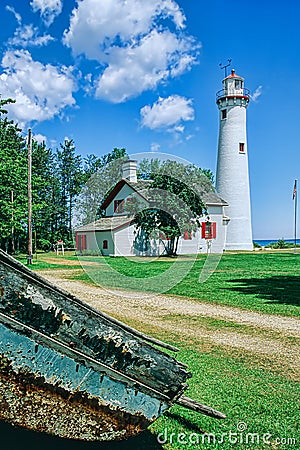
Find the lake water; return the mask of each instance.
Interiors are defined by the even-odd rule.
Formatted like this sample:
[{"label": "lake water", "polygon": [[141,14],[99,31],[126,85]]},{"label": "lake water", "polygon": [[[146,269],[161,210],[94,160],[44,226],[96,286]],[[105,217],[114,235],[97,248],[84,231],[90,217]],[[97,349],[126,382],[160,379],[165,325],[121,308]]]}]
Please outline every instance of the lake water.
[{"label": "lake water", "polygon": [[[266,246],[273,243],[275,243],[280,239],[264,240],[259,240],[256,239],[252,240],[256,243],[257,243],[262,246]],[[294,239],[284,239],[284,242],[289,243],[295,244],[294,243]],[[298,244],[300,244],[300,239],[297,239],[296,242]]]}]

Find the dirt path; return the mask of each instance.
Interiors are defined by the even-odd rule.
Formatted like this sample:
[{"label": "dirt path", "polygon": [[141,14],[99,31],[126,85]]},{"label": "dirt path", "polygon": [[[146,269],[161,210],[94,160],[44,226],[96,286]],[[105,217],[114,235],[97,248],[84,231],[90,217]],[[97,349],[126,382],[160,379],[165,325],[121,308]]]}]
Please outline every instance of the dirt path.
[{"label": "dirt path", "polygon": [[[291,343],[289,337],[300,338],[300,321],[296,318],[282,317],[253,312],[231,307],[203,303],[182,297],[175,297],[164,295],[155,295],[124,291],[111,291],[95,286],[91,286],[78,281],[66,279],[66,277],[72,275],[70,271],[48,271],[39,272],[45,278],[104,312],[122,319],[138,320],[143,323],[174,332],[178,335],[203,339],[222,346],[241,349],[268,357],[295,372],[300,373],[300,347],[294,338]],[[209,318],[224,321],[228,323],[242,325],[242,327],[228,329],[220,324],[220,328],[206,326],[198,319]]]}]

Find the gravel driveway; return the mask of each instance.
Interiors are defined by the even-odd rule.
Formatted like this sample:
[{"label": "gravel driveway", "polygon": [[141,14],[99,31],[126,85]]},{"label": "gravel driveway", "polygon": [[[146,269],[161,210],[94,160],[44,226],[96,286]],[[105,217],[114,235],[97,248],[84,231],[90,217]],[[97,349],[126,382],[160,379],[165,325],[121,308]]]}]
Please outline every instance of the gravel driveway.
[{"label": "gravel driveway", "polygon": [[[296,318],[271,315],[253,312],[238,308],[205,303],[194,300],[176,296],[144,294],[144,293],[105,289],[99,286],[94,286],[78,281],[68,279],[77,271],[53,270],[38,272],[50,281],[102,311],[126,322],[136,320],[141,323],[160,329],[164,329],[181,336],[198,338],[225,347],[233,349],[239,349],[267,357],[281,366],[291,370],[294,375],[298,376],[300,372],[300,320]],[[220,320],[233,325],[237,323],[241,327],[224,327],[220,321],[220,327],[207,327],[203,321],[196,319],[207,318]]]}]

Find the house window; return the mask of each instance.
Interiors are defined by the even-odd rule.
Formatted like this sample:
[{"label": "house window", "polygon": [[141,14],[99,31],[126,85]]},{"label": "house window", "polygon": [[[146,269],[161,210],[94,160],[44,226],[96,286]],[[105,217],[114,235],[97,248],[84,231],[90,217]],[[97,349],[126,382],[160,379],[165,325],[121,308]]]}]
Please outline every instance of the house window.
[{"label": "house window", "polygon": [[108,240],[103,240],[103,246],[102,244],[103,249],[108,249]]},{"label": "house window", "polygon": [[216,237],[216,222],[211,222],[207,221],[209,222],[203,222],[202,225],[202,238],[205,239],[215,239]]},{"label": "house window", "polygon": [[124,210],[124,199],[120,199],[122,200],[115,200],[114,203],[114,213],[122,213]]},{"label": "house window", "polygon": [[186,240],[191,240],[192,238],[192,232],[186,231],[184,231],[183,235],[183,239]]},{"label": "house window", "polygon": [[239,144],[239,152],[241,153],[245,153],[245,144],[241,142]]},{"label": "house window", "polygon": [[227,117],[227,111],[228,110],[225,109],[221,110],[221,117],[222,119],[226,119]]}]

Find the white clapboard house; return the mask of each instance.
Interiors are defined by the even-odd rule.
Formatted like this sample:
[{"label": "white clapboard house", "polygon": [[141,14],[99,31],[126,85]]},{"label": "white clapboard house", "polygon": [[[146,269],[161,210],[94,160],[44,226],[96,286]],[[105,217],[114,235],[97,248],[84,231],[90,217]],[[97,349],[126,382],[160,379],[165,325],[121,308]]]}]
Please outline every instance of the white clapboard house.
[{"label": "white clapboard house", "polygon": [[[134,222],[134,216],[125,212],[126,202],[135,195],[140,203],[145,203],[145,208],[149,204],[147,198],[147,186],[151,181],[137,180],[137,166],[136,161],[129,160],[123,164],[123,178],[117,183],[101,206],[105,213],[105,217],[76,229],[76,247],[78,252],[89,253],[96,253],[113,256],[156,256],[164,254],[167,243],[167,237],[160,236],[145,245],[137,231]],[[201,227],[195,232],[184,232],[178,243],[178,254],[217,253],[222,253],[225,247],[226,231],[229,220],[224,213],[224,207],[229,205],[217,193],[211,184],[208,190],[206,182],[204,190],[199,185],[199,191],[207,209],[207,214],[200,219]]]}]

